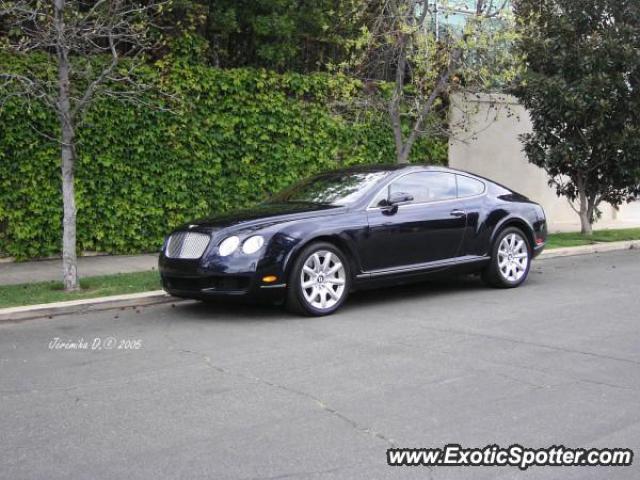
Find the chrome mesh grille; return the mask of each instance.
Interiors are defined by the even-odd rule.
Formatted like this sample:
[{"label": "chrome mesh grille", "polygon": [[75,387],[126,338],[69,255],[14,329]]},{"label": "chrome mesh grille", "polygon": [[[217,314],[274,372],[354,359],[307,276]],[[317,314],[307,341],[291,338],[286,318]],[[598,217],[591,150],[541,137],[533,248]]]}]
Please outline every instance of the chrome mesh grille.
[{"label": "chrome mesh grille", "polygon": [[165,255],[170,258],[189,259],[197,259],[202,256],[210,241],[211,237],[206,234],[194,232],[178,232],[171,235],[167,244]]}]

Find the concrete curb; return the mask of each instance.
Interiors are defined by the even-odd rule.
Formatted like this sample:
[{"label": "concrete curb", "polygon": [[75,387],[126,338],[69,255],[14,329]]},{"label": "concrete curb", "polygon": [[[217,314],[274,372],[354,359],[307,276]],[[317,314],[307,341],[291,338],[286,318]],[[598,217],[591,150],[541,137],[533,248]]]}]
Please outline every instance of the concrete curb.
[{"label": "concrete curb", "polygon": [[17,321],[75,313],[82,313],[119,308],[143,306],[173,302],[179,302],[185,300],[169,296],[162,290],[146,292],[76,300],[52,303],[6,308],[0,310],[0,322],[7,321]]},{"label": "concrete curb", "polygon": [[634,249],[640,249],[640,241],[635,240],[633,241],[607,242],[575,247],[571,247],[559,248],[545,251],[537,258],[542,260],[547,259],[561,257],[609,252]]},{"label": "concrete curb", "polygon": [[[147,292],[113,296],[52,303],[0,309],[0,322],[7,321],[17,321],[75,313],[82,313],[119,308],[143,306],[173,302],[181,302],[186,300],[170,296],[161,290]],[[640,249],[640,241],[622,241],[574,247],[561,248],[545,251],[538,258],[542,260],[553,258],[634,249]]]}]

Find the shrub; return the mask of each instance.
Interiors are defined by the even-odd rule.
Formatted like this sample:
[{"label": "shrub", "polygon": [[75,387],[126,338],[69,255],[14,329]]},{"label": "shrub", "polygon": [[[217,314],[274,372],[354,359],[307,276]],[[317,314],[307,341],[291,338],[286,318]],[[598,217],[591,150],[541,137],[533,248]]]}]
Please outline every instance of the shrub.
[{"label": "shrub", "polygon": [[[359,93],[359,83],[341,76],[284,74],[248,69],[224,70],[178,63],[154,66],[141,73],[157,93],[144,95],[143,101],[132,105],[106,97],[93,104],[78,135],[77,187],[78,249],[123,254],[158,250],[165,234],[173,227],[190,219],[251,205],[300,178],[323,170],[363,163],[389,163],[395,159],[393,138],[385,116],[369,110],[354,118],[338,115],[328,107],[338,101],[347,103]],[[62,211],[58,143],[41,135],[43,131],[55,135],[57,125],[52,113],[40,105],[12,97],[0,111],[0,253],[22,259],[52,255],[60,252]],[[414,158],[421,162],[442,163],[446,160],[446,142],[442,140],[422,140],[415,150]],[[28,67],[28,58],[1,57],[0,63],[17,62]]]}]

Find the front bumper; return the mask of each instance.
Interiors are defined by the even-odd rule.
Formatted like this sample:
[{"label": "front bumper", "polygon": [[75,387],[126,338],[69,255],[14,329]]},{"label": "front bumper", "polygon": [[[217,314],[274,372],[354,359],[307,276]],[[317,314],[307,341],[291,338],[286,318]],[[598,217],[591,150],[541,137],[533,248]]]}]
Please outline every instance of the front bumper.
[{"label": "front bumper", "polygon": [[[168,258],[162,252],[159,258],[159,270],[164,290],[171,295],[178,297],[204,300],[221,299],[226,298],[247,301],[261,301],[276,302],[284,300],[286,293],[285,275],[281,266],[275,262],[239,255],[233,255],[223,258],[216,255],[205,256],[196,260]],[[261,280],[268,275],[276,276],[277,280],[273,282],[267,283]]]}]

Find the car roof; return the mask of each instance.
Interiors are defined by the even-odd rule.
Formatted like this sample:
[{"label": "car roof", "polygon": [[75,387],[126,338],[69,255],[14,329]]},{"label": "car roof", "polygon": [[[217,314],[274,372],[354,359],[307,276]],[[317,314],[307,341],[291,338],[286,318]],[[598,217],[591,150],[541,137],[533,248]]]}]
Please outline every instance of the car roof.
[{"label": "car roof", "polygon": [[425,164],[369,164],[367,165],[356,165],[344,168],[329,171],[324,173],[352,173],[365,172],[369,173],[384,172],[393,173],[391,172],[410,171],[420,171],[425,170],[451,172],[452,173],[469,173],[439,165]]}]

